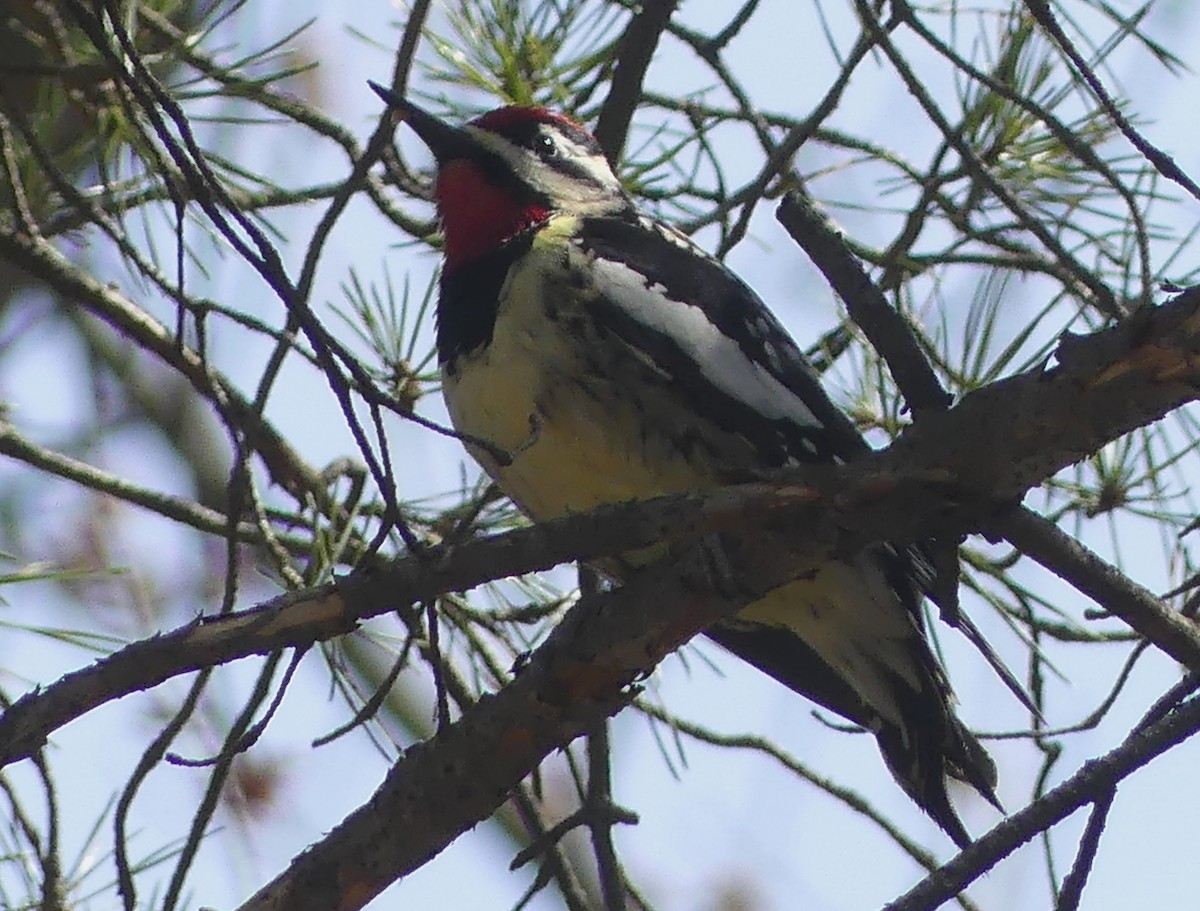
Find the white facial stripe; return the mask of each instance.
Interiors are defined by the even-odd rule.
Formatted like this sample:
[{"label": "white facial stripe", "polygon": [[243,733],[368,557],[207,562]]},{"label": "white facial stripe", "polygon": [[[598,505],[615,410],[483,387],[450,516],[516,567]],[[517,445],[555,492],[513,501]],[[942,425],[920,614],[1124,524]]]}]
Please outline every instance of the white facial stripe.
[{"label": "white facial stripe", "polygon": [[467,124],[462,128],[468,133],[482,146],[505,160],[511,167],[515,167],[531,154],[527,151],[522,149],[507,139],[489,130],[482,129],[471,124]]},{"label": "white facial stripe", "polygon": [[822,424],[800,398],[760,365],[746,356],[736,342],[721,332],[698,307],[666,298],[662,286],[647,288],[644,277],[626,265],[611,260],[597,259],[594,263],[597,278],[611,293],[605,295],[628,316],[672,340],[699,365],[704,376],[717,388],[769,418],[790,420],[797,425],[820,428]]},{"label": "white facial stripe", "polygon": [[620,185],[605,157],[574,141],[567,135],[548,127],[543,133],[552,139],[559,151],[560,160],[569,162],[593,181],[610,192],[620,192]]},{"label": "white facial stripe", "polygon": [[530,184],[564,208],[579,212],[589,211],[588,203],[599,203],[597,211],[612,207],[615,202],[619,203],[620,197],[615,196],[614,187],[604,183],[596,184],[596,176],[586,165],[582,168],[587,176],[563,172],[544,166],[539,162],[532,172],[521,175]]},{"label": "white facial stripe", "polygon": [[569,206],[579,205],[583,211],[592,210],[588,203],[600,203],[595,208],[597,212],[613,206],[613,196],[621,193],[620,184],[604,156],[594,153],[551,127],[543,127],[544,134],[550,137],[559,151],[559,160],[569,162],[581,175],[561,172],[540,159],[532,152],[491,131],[466,124],[465,129],[483,146],[503,160],[516,176],[551,199]]}]

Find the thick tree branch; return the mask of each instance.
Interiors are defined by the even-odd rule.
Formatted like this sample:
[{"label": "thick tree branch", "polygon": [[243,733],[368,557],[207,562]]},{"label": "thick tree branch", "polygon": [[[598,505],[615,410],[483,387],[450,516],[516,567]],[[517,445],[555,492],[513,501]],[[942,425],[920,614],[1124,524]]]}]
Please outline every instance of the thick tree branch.
[{"label": "thick tree branch", "polygon": [[620,160],[634,112],[641,97],[644,78],[662,34],[678,4],[678,0],[653,0],[641,4],[641,9],[632,15],[620,42],[610,84],[610,89],[599,115],[594,134],[610,163],[616,165]]},{"label": "thick tree branch", "polygon": [[[288,908],[359,907],[397,878],[425,862],[462,831],[493,811],[511,787],[533,770],[547,752],[567,743],[597,719],[625,705],[628,686],[677,645],[753,596],[742,577],[735,597],[707,586],[703,556],[694,549],[680,572],[660,564],[637,578],[631,586],[571,612],[512,685],[468,710],[457,724],[408,753],[369,802],[242,907],[246,911]],[[1098,448],[1098,444],[1193,398],[1200,368],[1196,352],[1200,295],[1194,292],[1110,330],[1063,345],[1060,368],[1018,376],[968,396],[953,411],[931,415],[886,452],[835,474],[866,472],[839,496],[830,486],[818,507],[835,509],[795,528],[794,552],[813,559],[846,529],[869,539],[927,534],[939,520],[955,522],[991,503],[1008,500],[1060,468]],[[1168,720],[1164,740],[1139,737],[1119,760],[1097,766],[1112,781],[1193,731],[1195,720],[1180,713]],[[898,483],[899,467],[920,465],[957,494],[948,501]],[[1200,660],[1200,639],[1192,629],[1185,643],[1167,643],[1167,650],[1194,668]]]},{"label": "thick tree branch", "polygon": [[[911,409],[920,418],[922,413],[944,411],[950,400],[922,352],[910,325],[889,303],[845,243],[842,236],[807,195],[795,190],[787,195],[778,208],[777,217],[797,243],[805,250],[847,307],[847,311],[886,362]],[[1191,651],[1194,629],[1191,622],[1166,609],[1160,600],[1047,520],[1018,505],[998,515],[985,531],[1004,536],[1023,554],[1039,562],[1127,622],[1135,630],[1161,646],[1169,642],[1181,654]],[[1067,352],[1075,342],[1067,341]]]},{"label": "thick tree branch", "polygon": [[[660,564],[639,575],[632,584],[594,599],[569,614],[512,683],[468,709],[460,720],[431,739],[415,746],[392,768],[379,790],[325,839],[298,857],[288,869],[242,906],[243,911],[297,911],[359,908],[401,876],[421,866],[458,835],[492,813],[519,781],[532,772],[545,756],[624,707],[636,692],[630,686],[655,664],[706,625],[755,597],[755,591],[745,589],[733,596],[710,586],[712,568],[704,548],[695,548],[676,566]],[[643,634],[632,637],[627,632],[636,626]]]},{"label": "thick tree branch", "polygon": [[818,495],[810,489],[758,483],[708,493],[605,508],[589,514],[520,529],[457,546],[445,546],[394,561],[389,566],[363,570],[337,582],[281,596],[252,609],[199,619],[171,632],[131,644],[116,653],[17,700],[0,717],[0,766],[29,756],[55,730],[107,702],[197,670],[289,647],[303,646],[350,632],[363,620],[452,591],[466,590],[494,579],[543,570],[576,558],[594,559],[638,547],[740,527],[759,516],[787,508],[789,503]]},{"label": "thick tree branch", "polygon": [[[197,623],[169,636],[143,642],[19,702],[0,719],[0,745],[9,758],[29,753],[61,722],[38,717],[42,706],[55,702],[68,720],[100,702],[87,696],[95,687],[101,701],[201,666],[343,633],[365,616],[504,575],[543,568],[573,556],[595,557],[654,541],[739,528],[747,537],[724,536],[719,552],[704,544],[642,573],[622,590],[584,601],[568,615],[513,683],[467,710],[461,720],[401,759],[374,798],[250,903],[248,908],[357,906],[493,811],[506,794],[551,751],[627,703],[630,686],[665,656],[706,626],[781,582],[777,559],[747,527],[786,524],[786,570],[793,574],[822,561],[832,551],[876,540],[915,541],[936,534],[986,528],[998,512],[1043,480],[1120,435],[1196,398],[1200,371],[1200,291],[1191,291],[1090,337],[1063,339],[1054,368],[1031,371],[977,390],[947,412],[929,414],[888,449],[853,464],[805,471],[800,477],[609,509],[398,562],[389,568],[362,573],[325,588],[277,600],[266,609]],[[1174,619],[1172,637],[1156,643],[1191,669],[1200,670],[1200,638],[1191,624]],[[1168,614],[1152,599],[1128,608]],[[118,679],[136,670],[142,683]]]},{"label": "thick tree branch", "polygon": [[[365,618],[448,591],[466,589],[491,579],[547,568],[571,558],[593,559],[633,547],[737,529],[767,521],[789,523],[789,566],[816,563],[830,550],[877,540],[914,541],[935,534],[991,528],[1006,506],[1046,478],[1132,428],[1150,422],[1194,397],[1200,366],[1196,348],[1200,334],[1200,292],[1193,291],[1094,336],[1066,339],[1059,351],[1060,367],[1015,376],[970,394],[948,412],[930,414],[887,450],[851,465],[804,471],[801,476],[646,503],[618,506],[401,561],[319,589],[285,596],[255,610],[201,621],[167,635],[141,642],[20,700],[0,718],[0,758],[9,761],[29,754],[55,729],[104,702],[198,668],[342,634]],[[1185,665],[1200,672],[1200,638],[1191,624],[1168,611],[1150,595],[1109,601],[1114,588],[1095,584],[1084,588]],[[1080,565],[1093,559],[1081,550],[1074,562]],[[1104,579],[1102,564],[1091,561]]]}]

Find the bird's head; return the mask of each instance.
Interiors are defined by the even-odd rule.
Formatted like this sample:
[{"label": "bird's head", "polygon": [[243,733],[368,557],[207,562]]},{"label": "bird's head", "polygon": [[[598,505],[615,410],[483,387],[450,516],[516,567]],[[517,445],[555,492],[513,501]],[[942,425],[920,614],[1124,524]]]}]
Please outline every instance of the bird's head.
[{"label": "bird's head", "polygon": [[540,107],[508,106],[493,110],[461,126],[451,125],[377,84],[370,85],[428,146],[438,165],[435,195],[444,230],[447,267],[452,268],[472,261],[510,238],[560,212],[583,215],[609,214],[627,209],[631,204],[594,137],[578,122]]}]

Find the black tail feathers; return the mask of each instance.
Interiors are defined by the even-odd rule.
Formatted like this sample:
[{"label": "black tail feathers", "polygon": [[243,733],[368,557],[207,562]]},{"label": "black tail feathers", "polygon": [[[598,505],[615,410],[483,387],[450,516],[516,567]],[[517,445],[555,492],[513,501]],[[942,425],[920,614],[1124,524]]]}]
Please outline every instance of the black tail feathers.
[{"label": "black tail feathers", "polygon": [[877,732],[877,739],[884,759],[895,779],[912,799],[947,833],[960,849],[965,849],[972,841],[951,802],[947,787],[948,777],[962,781],[972,787],[1000,811],[1004,812],[995,792],[997,777],[995,765],[975,736],[948,711],[929,711],[932,707],[927,703],[918,714],[911,716],[908,727],[885,726]]},{"label": "black tail feathers", "polygon": [[728,621],[709,628],[708,636],[783,684],[874,733],[888,767],[899,784],[962,849],[971,842],[951,803],[947,788],[947,776],[966,782],[1003,813],[995,794],[997,769],[980,743],[954,715],[950,690],[931,652],[918,637],[913,665],[922,669],[923,684],[919,690],[897,676],[892,692],[899,724],[884,720],[877,710],[867,705],[847,679],[833,670],[806,642],[786,629]]}]

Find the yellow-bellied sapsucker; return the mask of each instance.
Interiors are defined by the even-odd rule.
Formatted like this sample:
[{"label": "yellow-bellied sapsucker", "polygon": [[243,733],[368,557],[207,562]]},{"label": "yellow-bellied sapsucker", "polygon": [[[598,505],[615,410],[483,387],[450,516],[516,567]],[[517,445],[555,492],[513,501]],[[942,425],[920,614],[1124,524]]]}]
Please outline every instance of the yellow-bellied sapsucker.
[{"label": "yellow-bellied sapsucker", "polygon": [[[470,451],[512,500],[533,519],[553,518],[607,504],[707,488],[754,477],[764,469],[858,458],[868,447],[847,417],[830,401],[808,361],[764,304],[737,276],[677,231],[637,210],[594,139],[579,123],[541,108],[514,106],[497,109],[461,126],[447,124],[400,97],[374,86],[430,149],[437,163],[435,195],[444,230],[444,261],[437,314],[437,346],[449,412],[457,430],[511,455],[504,465],[478,445]],[[790,688],[872,731],[896,780],[961,847],[970,841],[947,795],[946,776],[964,780],[995,804],[995,765],[954,713],[949,685],[925,638],[920,603],[929,580],[918,552],[881,544],[825,564],[705,631],[709,637]]]}]

